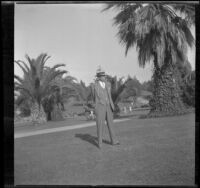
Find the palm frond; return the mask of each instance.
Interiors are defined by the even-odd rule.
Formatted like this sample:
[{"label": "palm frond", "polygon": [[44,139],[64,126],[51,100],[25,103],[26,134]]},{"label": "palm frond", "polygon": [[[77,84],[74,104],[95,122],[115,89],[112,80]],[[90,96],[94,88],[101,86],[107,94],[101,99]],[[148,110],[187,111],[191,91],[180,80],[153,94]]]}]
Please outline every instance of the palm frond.
[{"label": "palm frond", "polygon": [[66,71],[61,71],[59,70],[55,71],[52,67],[51,69],[48,73],[46,77],[45,77],[43,81],[42,79],[41,86],[41,92],[44,93],[45,93],[46,90],[51,81],[53,81],[53,78],[54,80],[57,76],[62,75],[66,73]]},{"label": "palm frond", "polygon": [[114,23],[115,25],[119,25],[124,23],[131,18],[132,19],[133,19],[137,16],[136,15],[135,11],[142,6],[139,4],[134,4],[136,5],[132,5],[128,6],[125,8],[114,17]]},{"label": "palm frond", "polygon": [[195,5],[193,4],[173,4],[170,6],[172,6],[174,10],[179,11],[183,14],[185,14],[185,19],[188,23],[190,25],[194,25],[195,23]]},{"label": "palm frond", "polygon": [[[51,56],[49,56],[45,53],[43,54],[41,54],[40,64],[39,64],[40,78],[42,75],[44,70],[44,66],[47,61]],[[38,58],[38,60],[39,60],[39,59]]]},{"label": "palm frond", "polygon": [[120,25],[119,30],[119,32],[117,34],[118,39],[119,37],[120,43],[126,47],[125,51],[125,55],[127,55],[129,49],[133,46],[134,46],[134,45],[136,41],[135,29],[135,25],[134,20],[131,19],[126,22]]},{"label": "palm frond", "polygon": [[[50,69],[53,70],[54,70],[59,67],[66,66],[65,64],[57,64]],[[66,72],[67,74],[67,71]]]},{"label": "palm frond", "polygon": [[34,64],[34,59],[31,60],[29,56],[26,54],[25,56],[30,66],[32,75],[33,76],[37,74],[35,65]]},{"label": "palm frond", "polygon": [[15,79],[21,83],[23,83],[23,79],[20,77],[16,75],[14,75],[14,79]]},{"label": "palm frond", "polygon": [[27,89],[22,86],[21,87],[19,86],[15,86],[15,90],[20,90],[18,91],[22,90],[29,95],[29,97],[33,98],[33,96],[28,89]]},{"label": "palm frond", "polygon": [[163,4],[165,5],[161,6],[162,10],[166,10],[164,11],[166,12],[168,16],[170,16],[171,19],[175,17],[177,17],[177,15],[175,11],[173,9],[173,5],[171,9],[170,5]]},{"label": "palm frond", "polygon": [[155,42],[156,42],[156,37],[154,36],[158,34],[157,33],[152,31],[152,32],[147,35],[144,39],[145,40],[140,39],[142,40],[138,41],[137,46],[138,51],[139,49],[138,54],[138,56],[139,66],[144,67],[147,61],[151,62],[150,61],[153,55],[152,52],[153,48],[152,47]]},{"label": "palm frond", "polygon": [[179,26],[182,31],[183,31],[185,38],[185,39],[187,43],[190,47],[193,47],[195,43],[195,40],[187,24],[185,20],[182,19],[180,25]]},{"label": "palm frond", "polygon": [[[14,61],[14,62],[18,64],[16,65],[19,65],[21,69],[22,67],[25,71],[23,72],[29,72],[30,70],[28,66],[27,67],[26,63],[20,60]],[[20,65],[21,62],[24,66]]]}]

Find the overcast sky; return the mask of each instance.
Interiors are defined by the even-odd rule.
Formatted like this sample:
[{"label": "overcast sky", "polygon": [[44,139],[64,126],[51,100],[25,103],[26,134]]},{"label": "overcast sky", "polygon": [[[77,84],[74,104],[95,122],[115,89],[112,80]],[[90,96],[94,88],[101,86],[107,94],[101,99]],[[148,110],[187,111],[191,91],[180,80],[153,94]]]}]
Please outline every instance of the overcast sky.
[{"label": "overcast sky", "polygon": [[[15,52],[14,56],[15,60],[25,60],[25,54],[28,54],[32,58],[36,58],[41,53],[47,53],[51,58],[47,61],[46,66],[52,66],[55,64],[62,63],[66,64],[65,70],[69,71],[69,75],[76,77],[79,81],[82,80],[87,84],[91,83],[93,80],[97,69],[100,64],[107,74],[114,75],[127,77],[128,75],[137,77],[140,82],[150,80],[152,73],[152,64],[148,64],[145,68],[139,68],[136,49],[131,49],[125,58],[125,48],[119,44],[119,42],[116,36],[117,28],[112,25],[113,21],[112,19],[117,13],[112,11],[101,12],[103,5],[101,4],[67,4],[47,5],[43,4],[35,5],[18,5],[15,6]],[[195,47],[194,49],[189,50],[188,57],[194,71],[195,68]],[[22,73],[19,67],[15,66],[15,74],[22,75]],[[194,27],[192,31],[194,35]]]}]

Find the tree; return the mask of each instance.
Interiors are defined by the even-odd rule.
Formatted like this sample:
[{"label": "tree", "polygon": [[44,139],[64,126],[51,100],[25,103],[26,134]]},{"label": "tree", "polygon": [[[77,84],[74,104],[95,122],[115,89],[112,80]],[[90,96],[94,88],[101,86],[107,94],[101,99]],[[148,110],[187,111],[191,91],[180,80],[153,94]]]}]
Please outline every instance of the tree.
[{"label": "tree", "polygon": [[147,91],[152,92],[153,90],[153,85],[152,80],[148,80],[150,81],[145,81],[142,85],[142,89]]},{"label": "tree", "polygon": [[136,92],[135,96],[138,95],[140,95],[142,87],[141,83],[139,81],[136,77],[135,75],[132,79],[130,76],[127,80],[128,82],[126,88],[129,89],[130,87],[130,92],[133,88],[134,89],[133,93]]},{"label": "tree", "polygon": [[51,87],[55,89],[59,89],[59,92],[56,93],[56,100],[58,104],[57,105],[61,104],[60,105],[62,106],[62,110],[66,110],[64,108],[64,101],[66,101],[69,97],[74,96],[75,96],[75,87],[76,83],[74,83],[78,80],[76,78],[69,75],[65,76],[66,77],[61,77],[64,75],[57,75],[59,76],[55,77],[51,84]]},{"label": "tree", "polygon": [[83,102],[83,106],[86,104],[84,103],[88,104],[88,103],[91,98],[91,92],[92,94],[91,90],[91,86],[86,86],[84,82],[81,80],[80,83],[74,84],[73,87],[76,93],[77,98],[78,100]]},{"label": "tree", "polygon": [[153,72],[153,98],[150,103],[151,109],[148,116],[153,117],[167,115],[173,115],[185,113],[185,108],[179,94],[180,87],[177,82],[177,61],[183,62],[187,59],[186,55],[188,46],[192,47],[194,44],[194,40],[187,21],[178,16],[174,10],[168,4],[152,4],[130,3],[121,3],[119,4],[108,4],[104,10],[107,10],[111,8],[116,8],[118,12],[114,19],[114,24],[117,25],[119,30],[117,35],[120,41],[125,47],[125,55],[127,55],[128,51],[131,47],[136,46],[138,53],[139,66],[145,67],[146,63],[153,60],[154,69]]},{"label": "tree", "polygon": [[16,75],[14,77],[16,81],[15,82],[15,90],[23,91],[29,99],[31,103],[31,114],[32,122],[38,124],[45,122],[46,122],[46,116],[44,112],[43,106],[41,104],[42,101],[48,93],[50,84],[58,75],[62,75],[68,71],[62,70],[55,70],[60,67],[65,66],[64,64],[58,64],[47,70],[44,65],[50,57],[45,53],[41,53],[36,59],[32,59],[27,55],[25,56],[27,60],[28,64],[28,65],[23,61],[19,60],[14,62],[22,69],[22,70],[24,74],[23,78]]},{"label": "tree", "polygon": [[124,94],[123,96],[125,100],[126,99],[130,97],[132,97],[133,102],[136,103],[137,97],[140,95],[141,91],[141,85],[139,81],[136,77],[132,78],[130,77],[125,81],[125,85]]},{"label": "tree", "polygon": [[76,81],[77,83],[77,79],[75,77],[68,75],[67,74],[64,78],[63,75],[58,75],[58,76],[54,78],[55,79],[51,82],[51,86],[54,86],[59,87],[60,91],[60,93],[62,96],[64,92],[62,91],[66,88],[73,88],[75,83]]}]

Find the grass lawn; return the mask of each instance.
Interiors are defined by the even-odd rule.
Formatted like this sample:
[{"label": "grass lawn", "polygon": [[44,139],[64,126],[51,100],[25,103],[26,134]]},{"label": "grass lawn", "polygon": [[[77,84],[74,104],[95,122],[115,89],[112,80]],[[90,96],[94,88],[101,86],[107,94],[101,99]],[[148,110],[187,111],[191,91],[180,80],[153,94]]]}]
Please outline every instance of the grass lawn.
[{"label": "grass lawn", "polygon": [[148,185],[194,185],[195,157],[195,116],[194,113],[182,116],[151,119],[143,119],[133,118],[128,121],[117,123],[114,126],[117,137],[121,144],[120,146],[112,146],[108,144],[109,139],[107,129],[104,129],[105,133],[104,135],[105,141],[101,150],[97,148],[95,143],[96,135],[96,127],[90,127],[66,131],[33,136],[15,139],[15,158],[14,162],[15,176],[15,185],[51,185],[78,185]]},{"label": "grass lawn", "polygon": [[40,125],[31,125],[31,123],[24,123],[24,125],[16,126],[15,126],[14,130],[16,133],[19,132],[24,132],[34,130],[40,130],[52,128],[68,126],[80,124],[85,123],[91,122],[89,121],[88,121],[76,119],[69,118],[69,119],[61,121],[48,121],[47,123]]},{"label": "grass lawn", "polygon": [[[93,120],[91,121],[85,120],[78,117],[76,118],[68,118],[64,120],[60,121],[48,121],[47,123],[37,126],[31,125],[31,123],[30,122],[16,123],[15,121],[15,124],[14,129],[15,133],[20,132],[25,132],[33,130],[40,130],[52,128],[61,127],[69,126],[74,125],[86,123],[93,122]],[[131,116],[133,118],[137,118],[141,115],[147,114],[149,111],[150,110],[142,109],[137,109],[132,112],[132,113],[125,115],[126,114],[121,114],[121,116],[116,118],[117,119],[130,117]],[[76,109],[75,107],[71,110],[74,112],[80,113],[81,112],[81,108],[78,106]]]}]

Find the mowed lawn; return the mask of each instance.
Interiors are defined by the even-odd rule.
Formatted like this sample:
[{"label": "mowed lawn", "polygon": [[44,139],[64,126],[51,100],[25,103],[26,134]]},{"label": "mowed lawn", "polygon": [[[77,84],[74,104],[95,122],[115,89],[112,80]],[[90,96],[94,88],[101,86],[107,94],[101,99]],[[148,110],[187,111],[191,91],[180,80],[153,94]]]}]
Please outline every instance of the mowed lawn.
[{"label": "mowed lawn", "polygon": [[27,137],[15,139],[15,158],[14,171],[15,185],[86,185],[178,185],[194,185],[195,167],[195,113],[184,115],[185,116],[170,117],[151,119],[143,119],[133,118],[127,121],[116,123],[114,126],[117,137],[121,144],[120,146],[110,146],[107,128],[104,129],[105,141],[101,150],[97,148],[95,143],[96,135],[96,126],[71,130]]}]

